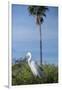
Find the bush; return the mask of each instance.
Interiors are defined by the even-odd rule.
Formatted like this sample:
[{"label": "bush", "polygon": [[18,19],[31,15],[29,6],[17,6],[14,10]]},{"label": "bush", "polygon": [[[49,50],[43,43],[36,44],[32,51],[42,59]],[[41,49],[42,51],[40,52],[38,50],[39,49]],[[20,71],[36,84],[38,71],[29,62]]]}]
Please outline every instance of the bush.
[{"label": "bush", "polygon": [[43,66],[39,68],[42,69],[43,67],[43,70],[44,74],[41,78],[33,76],[32,72],[31,72],[30,68],[26,62],[24,61],[20,61],[20,62],[12,65],[12,85],[22,85],[31,84],[35,84],[48,83],[57,83],[58,81],[58,67],[54,65],[45,65],[47,64],[43,65],[41,65]]}]

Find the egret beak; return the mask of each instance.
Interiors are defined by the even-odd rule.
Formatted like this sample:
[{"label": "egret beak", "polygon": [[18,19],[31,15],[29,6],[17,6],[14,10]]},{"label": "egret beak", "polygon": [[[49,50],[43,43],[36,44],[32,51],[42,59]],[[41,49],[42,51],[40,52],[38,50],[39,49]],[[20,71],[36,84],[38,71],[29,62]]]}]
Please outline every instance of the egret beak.
[{"label": "egret beak", "polygon": [[27,57],[26,56],[22,59],[26,61],[27,61]]}]

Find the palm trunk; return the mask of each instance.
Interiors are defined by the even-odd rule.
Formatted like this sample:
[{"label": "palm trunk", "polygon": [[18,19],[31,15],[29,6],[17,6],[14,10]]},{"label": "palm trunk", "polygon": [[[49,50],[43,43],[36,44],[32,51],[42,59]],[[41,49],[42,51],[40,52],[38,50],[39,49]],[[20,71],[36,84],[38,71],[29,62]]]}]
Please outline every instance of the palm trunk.
[{"label": "palm trunk", "polygon": [[42,39],[41,28],[41,24],[39,25],[40,31],[40,64],[42,64]]}]

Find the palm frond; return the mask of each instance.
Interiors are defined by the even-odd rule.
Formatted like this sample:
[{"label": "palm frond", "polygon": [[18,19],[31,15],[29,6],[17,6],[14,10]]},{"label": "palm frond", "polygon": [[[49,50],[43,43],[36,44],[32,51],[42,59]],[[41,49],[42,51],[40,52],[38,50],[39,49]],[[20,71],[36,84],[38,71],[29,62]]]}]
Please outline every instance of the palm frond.
[{"label": "palm frond", "polygon": [[40,23],[43,23],[44,20],[43,17],[46,17],[46,12],[48,9],[48,7],[46,6],[29,6],[28,8],[30,15],[36,16],[36,22],[39,26]]}]

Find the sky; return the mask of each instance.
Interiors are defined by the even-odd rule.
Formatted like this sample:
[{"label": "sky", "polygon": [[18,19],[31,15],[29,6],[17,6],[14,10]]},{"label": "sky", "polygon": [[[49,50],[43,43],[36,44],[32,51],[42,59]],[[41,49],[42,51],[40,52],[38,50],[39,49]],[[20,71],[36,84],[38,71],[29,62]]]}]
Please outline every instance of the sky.
[{"label": "sky", "polygon": [[[36,24],[35,17],[31,16],[28,11],[28,7],[27,5],[23,5],[13,4],[12,7],[12,57],[14,58],[18,58],[23,57],[25,56],[27,52],[31,52],[32,56],[32,60],[37,60],[39,63],[40,59],[40,41],[39,43],[40,35],[39,28]],[[49,10],[46,13],[46,17],[44,17],[44,21],[42,25],[41,24],[42,38],[42,57],[43,63],[56,64],[58,64],[58,8],[56,7],[52,7],[48,6]]]}]

